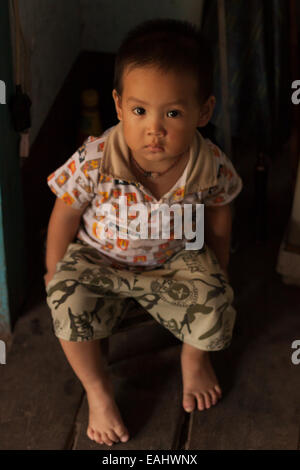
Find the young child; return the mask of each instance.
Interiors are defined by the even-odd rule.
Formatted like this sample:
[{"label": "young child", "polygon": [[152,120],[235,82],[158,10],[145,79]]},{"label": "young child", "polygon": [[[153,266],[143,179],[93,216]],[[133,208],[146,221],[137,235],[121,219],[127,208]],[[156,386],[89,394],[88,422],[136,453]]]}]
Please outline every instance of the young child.
[{"label": "young child", "polygon": [[[233,295],[227,276],[231,230],[231,202],[241,190],[242,184],[230,161],[218,147],[203,137],[197,129],[205,126],[211,118],[215,103],[212,93],[212,60],[206,43],[195,27],[186,22],[160,19],[146,22],[136,28],[126,37],[117,54],[113,95],[119,123],[99,137],[90,137],[68,161],[48,177],[48,185],[57,197],[48,226],[45,281],[48,304],[51,310],[55,333],[71,366],[86,390],[89,407],[89,421],[87,436],[96,442],[109,445],[129,440],[129,434],[115,402],[112,385],[101,353],[100,340],[109,336],[122,318],[129,297],[133,297],[163,326],[182,341],[181,362],[183,389],[182,406],[187,411],[207,409],[216,404],[222,393],[210,361],[209,352],[224,349],[230,345],[236,313],[232,305]],[[162,204],[193,207],[193,218],[187,220],[190,228],[199,222],[195,211],[196,204],[205,204],[205,244],[187,249],[186,243],[191,236],[174,236],[174,212],[170,213],[171,234],[166,239],[155,223],[155,214],[159,218],[158,207]],[[147,225],[152,237],[132,237],[132,232],[139,233],[138,226]],[[130,207],[139,202],[146,210],[142,220],[136,212],[130,213]],[[103,212],[104,203],[111,209]]]}]

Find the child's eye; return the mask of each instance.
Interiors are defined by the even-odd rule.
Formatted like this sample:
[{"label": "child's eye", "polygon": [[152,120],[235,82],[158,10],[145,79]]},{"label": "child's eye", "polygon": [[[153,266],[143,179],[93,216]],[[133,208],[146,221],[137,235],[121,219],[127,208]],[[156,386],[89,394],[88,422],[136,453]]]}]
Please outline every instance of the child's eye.
[{"label": "child's eye", "polygon": [[180,111],[176,110],[172,110],[168,112],[167,115],[169,117],[174,118],[180,115]]},{"label": "child's eye", "polygon": [[145,113],[145,109],[141,107],[137,107],[133,109],[133,112],[137,115],[143,115]]}]

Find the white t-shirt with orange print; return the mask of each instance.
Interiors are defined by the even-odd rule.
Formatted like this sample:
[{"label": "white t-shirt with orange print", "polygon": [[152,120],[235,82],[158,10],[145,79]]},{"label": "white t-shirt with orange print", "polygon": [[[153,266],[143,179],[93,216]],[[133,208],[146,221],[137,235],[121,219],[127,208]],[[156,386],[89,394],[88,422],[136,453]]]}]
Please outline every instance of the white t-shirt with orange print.
[{"label": "white t-shirt with orange print", "polygon": [[[60,167],[47,177],[47,183],[56,196],[75,209],[80,209],[86,202],[90,203],[83,214],[78,232],[76,237],[97,249],[108,263],[117,266],[135,269],[139,266],[144,269],[153,269],[163,264],[174,254],[185,247],[185,243],[192,241],[185,238],[184,230],[181,238],[174,238],[174,212],[170,211],[170,235],[167,239],[163,234],[164,226],[157,221],[157,207],[162,204],[166,204],[170,207],[177,203],[182,209],[184,204],[192,204],[194,221],[196,204],[203,204],[209,206],[218,206],[228,204],[238,195],[242,188],[242,182],[231,162],[221,150],[208,139],[204,139],[200,133],[196,131],[190,150],[189,160],[183,173],[171,189],[158,201],[137,179],[130,169],[130,154],[123,135],[122,122],[110,128],[100,137],[89,137],[79,149]],[[141,226],[132,223],[139,213],[128,213],[130,206],[141,203],[148,218],[148,238],[141,238],[140,234]],[[108,204],[109,211],[103,212],[103,204]]]}]

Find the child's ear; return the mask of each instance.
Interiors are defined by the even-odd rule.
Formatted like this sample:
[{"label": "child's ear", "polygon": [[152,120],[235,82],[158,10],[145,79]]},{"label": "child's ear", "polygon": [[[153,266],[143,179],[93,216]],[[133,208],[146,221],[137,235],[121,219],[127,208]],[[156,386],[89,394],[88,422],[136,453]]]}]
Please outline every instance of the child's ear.
[{"label": "child's ear", "polygon": [[121,98],[120,96],[115,89],[114,89],[112,93],[113,98],[115,105],[115,107],[118,119],[121,121],[122,119],[122,109]]},{"label": "child's ear", "polygon": [[198,123],[197,127],[203,127],[207,125],[211,118],[215,107],[216,102],[216,98],[212,95],[211,95],[204,104],[201,105],[199,112],[199,116]]}]

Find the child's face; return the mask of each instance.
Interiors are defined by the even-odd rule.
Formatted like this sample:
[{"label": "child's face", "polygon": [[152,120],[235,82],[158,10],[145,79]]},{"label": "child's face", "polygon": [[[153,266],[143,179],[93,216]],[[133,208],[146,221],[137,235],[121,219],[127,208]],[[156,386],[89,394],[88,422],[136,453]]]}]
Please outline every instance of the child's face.
[{"label": "child's face", "polygon": [[119,120],[123,120],[123,129],[126,142],[134,157],[141,162],[171,160],[181,155],[185,155],[193,139],[196,127],[205,126],[211,117],[216,99],[212,96],[201,107],[197,100],[197,86],[196,79],[190,74],[177,74],[173,72],[164,72],[155,67],[145,66],[125,70],[123,77],[123,90],[121,98],[114,89],[113,96]]}]

